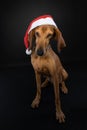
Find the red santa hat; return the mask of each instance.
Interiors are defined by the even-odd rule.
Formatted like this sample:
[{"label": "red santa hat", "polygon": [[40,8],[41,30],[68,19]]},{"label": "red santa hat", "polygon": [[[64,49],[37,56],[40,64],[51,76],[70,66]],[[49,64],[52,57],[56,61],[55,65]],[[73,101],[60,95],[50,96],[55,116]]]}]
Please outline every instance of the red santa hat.
[{"label": "red santa hat", "polygon": [[24,38],[24,42],[26,49],[26,54],[29,55],[32,53],[32,50],[29,50],[29,45],[28,36],[31,30],[39,26],[44,25],[52,25],[56,27],[57,29],[57,26],[53,19],[51,15],[44,15],[40,16],[34,19],[29,25],[25,34]]}]

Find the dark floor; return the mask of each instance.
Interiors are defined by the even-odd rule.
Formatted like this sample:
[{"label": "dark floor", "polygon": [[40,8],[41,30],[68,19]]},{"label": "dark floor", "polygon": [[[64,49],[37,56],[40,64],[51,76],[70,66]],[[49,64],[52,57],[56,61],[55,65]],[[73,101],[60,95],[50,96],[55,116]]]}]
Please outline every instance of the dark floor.
[{"label": "dark floor", "polygon": [[76,63],[67,63],[66,62],[65,67],[69,74],[69,78],[67,79],[66,84],[69,90],[69,94],[65,95],[61,92],[61,98],[62,108],[66,116],[66,122],[63,124],[59,124],[57,120],[56,122],[55,115],[54,97],[53,88],[51,84],[49,84],[47,88],[42,89],[42,99],[39,108],[34,110],[30,107],[31,103],[34,98],[36,90],[35,76],[34,73],[33,69],[31,65],[26,65],[1,67],[0,70],[0,129],[6,129],[6,130],[11,128],[13,130],[22,129],[36,129],[43,130],[41,129],[62,130],[62,129],[69,130],[78,130],[76,129],[83,130],[87,130],[87,81],[87,62],[78,62]]}]

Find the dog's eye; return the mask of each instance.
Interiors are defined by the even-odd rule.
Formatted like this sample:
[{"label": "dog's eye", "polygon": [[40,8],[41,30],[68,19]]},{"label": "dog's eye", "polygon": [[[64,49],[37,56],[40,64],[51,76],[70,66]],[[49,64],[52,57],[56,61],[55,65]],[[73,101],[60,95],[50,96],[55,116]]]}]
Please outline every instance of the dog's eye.
[{"label": "dog's eye", "polygon": [[49,34],[48,33],[47,38],[51,38],[52,36],[52,34]]},{"label": "dog's eye", "polygon": [[35,36],[40,37],[39,33],[37,32],[35,32]]}]

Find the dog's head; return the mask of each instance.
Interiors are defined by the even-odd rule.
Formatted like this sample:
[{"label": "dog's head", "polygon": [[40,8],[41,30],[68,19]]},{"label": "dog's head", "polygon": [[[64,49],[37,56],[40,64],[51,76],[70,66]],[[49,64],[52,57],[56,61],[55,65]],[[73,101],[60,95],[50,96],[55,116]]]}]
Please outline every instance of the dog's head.
[{"label": "dog's head", "polygon": [[63,49],[66,45],[61,32],[60,31],[60,30],[52,25],[41,25],[43,26],[39,26],[30,31],[30,32],[28,36],[28,40],[30,44],[30,46],[31,50],[34,46],[35,48],[35,52],[36,54],[41,56],[45,54],[48,48],[49,48],[50,40],[53,39],[57,41],[57,45],[58,51],[59,53],[62,49],[62,47]]}]

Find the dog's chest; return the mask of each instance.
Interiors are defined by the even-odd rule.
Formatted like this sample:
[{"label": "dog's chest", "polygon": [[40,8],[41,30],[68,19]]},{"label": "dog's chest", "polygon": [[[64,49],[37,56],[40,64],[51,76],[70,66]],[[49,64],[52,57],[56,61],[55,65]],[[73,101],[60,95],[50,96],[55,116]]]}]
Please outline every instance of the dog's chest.
[{"label": "dog's chest", "polygon": [[[45,75],[50,76],[50,72],[51,66],[53,66],[53,64],[52,60],[48,59],[43,59],[45,58],[41,59],[43,58],[31,58],[31,62],[33,66],[34,70],[40,73]],[[52,68],[53,68],[53,67],[52,67]]]}]

